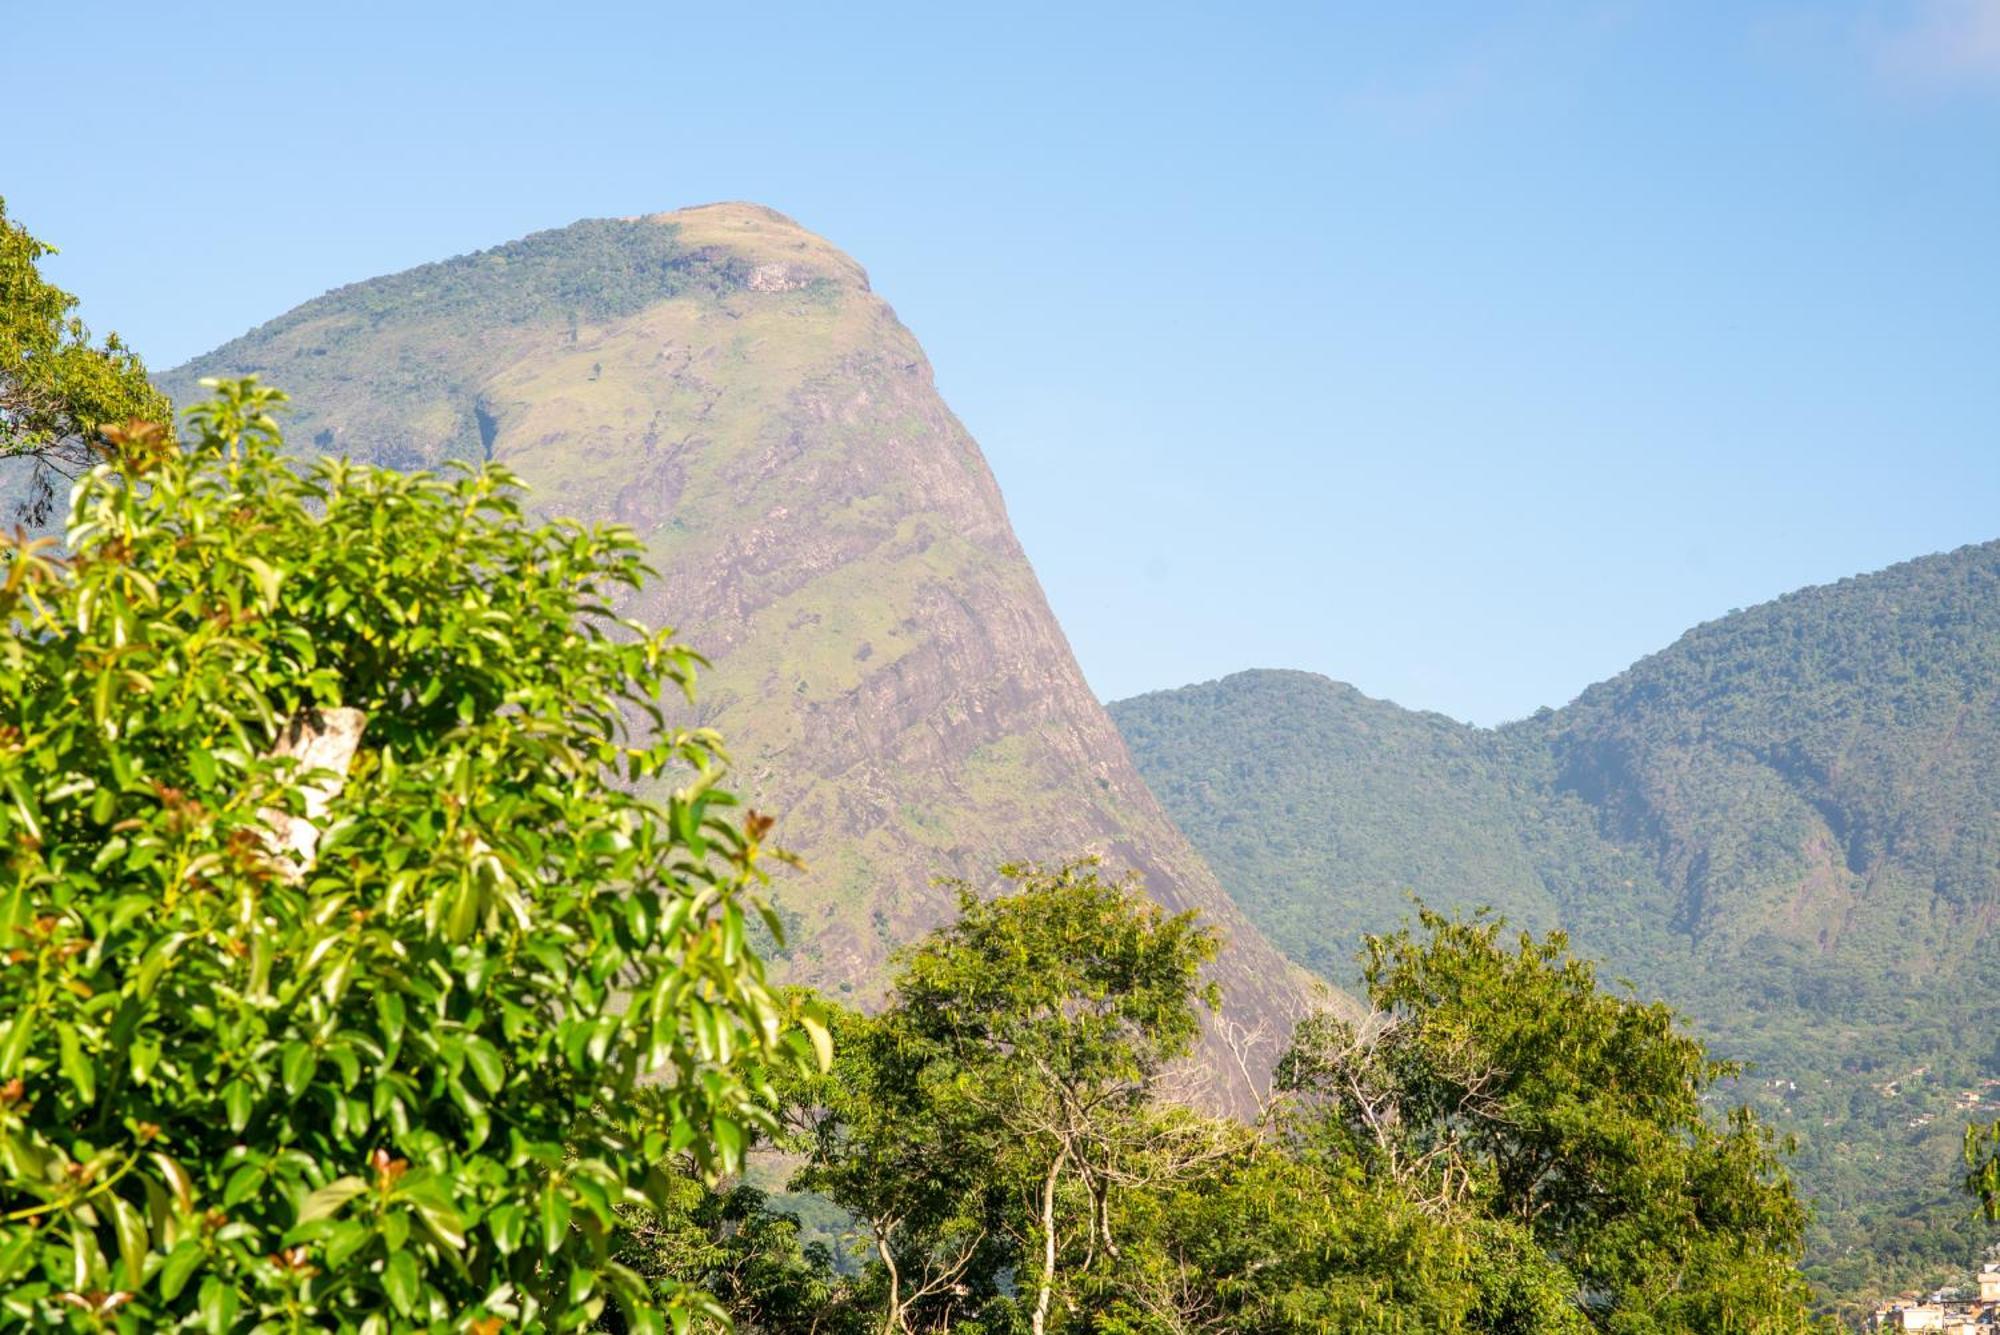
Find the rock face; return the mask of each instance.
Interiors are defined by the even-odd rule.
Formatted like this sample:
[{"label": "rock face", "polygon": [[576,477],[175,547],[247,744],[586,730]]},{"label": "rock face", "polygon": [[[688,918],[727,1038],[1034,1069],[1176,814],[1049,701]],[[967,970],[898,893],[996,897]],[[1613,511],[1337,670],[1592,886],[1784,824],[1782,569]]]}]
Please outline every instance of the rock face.
[{"label": "rock face", "polygon": [[[1265,1063],[1305,998],[1299,976],[1247,922],[1156,803],[1082,677],[1009,524],[1000,493],[976,445],[938,395],[924,353],[853,261],[778,213],[729,203],[634,220],[593,222],[331,293],[164,377],[178,402],[194,398],[199,376],[257,373],[295,397],[294,441],[395,466],[431,466],[451,458],[495,457],[524,475],[543,511],[629,524],[640,533],[661,576],[634,599],[633,614],[676,627],[714,662],[701,685],[695,721],[722,730],[747,800],[779,815],[778,838],[808,863],[778,886],[793,976],[868,1000],[892,952],[950,913],[954,895],[936,877],[988,880],[998,862],[1098,853],[1114,868],[1133,868],[1165,905],[1202,910],[1230,939],[1217,971],[1231,1022],[1265,1032]],[[1234,1065],[1212,1037],[1216,1067]]]}]

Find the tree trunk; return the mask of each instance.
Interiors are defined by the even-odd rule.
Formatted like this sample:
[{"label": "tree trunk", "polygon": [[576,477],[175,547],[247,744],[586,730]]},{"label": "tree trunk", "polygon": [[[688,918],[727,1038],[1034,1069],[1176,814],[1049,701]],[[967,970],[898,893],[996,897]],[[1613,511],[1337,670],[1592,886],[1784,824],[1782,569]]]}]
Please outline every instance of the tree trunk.
[{"label": "tree trunk", "polygon": [[885,1229],[876,1229],[876,1242],[878,1254],[885,1267],[889,1282],[888,1310],[885,1316],[884,1335],[893,1335],[899,1328],[908,1330],[902,1311],[899,1273],[889,1246]]},{"label": "tree trunk", "polygon": [[1060,1174],[1069,1154],[1066,1146],[1052,1163],[1044,1181],[1041,1194],[1041,1222],[1044,1234],[1042,1274],[1032,1319],[1032,1335],[1045,1335],[1047,1317],[1052,1297],[1057,1248],[1055,1225],[1055,1196]]}]

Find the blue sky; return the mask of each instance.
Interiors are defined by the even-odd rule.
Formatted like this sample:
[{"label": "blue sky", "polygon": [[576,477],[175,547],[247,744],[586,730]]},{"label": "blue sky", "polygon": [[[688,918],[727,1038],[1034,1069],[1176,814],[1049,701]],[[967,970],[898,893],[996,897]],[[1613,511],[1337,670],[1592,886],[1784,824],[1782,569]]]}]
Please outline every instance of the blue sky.
[{"label": "blue sky", "polygon": [[948,398],[984,445],[1019,531],[1094,687],[1110,698],[1264,665],[1316,669],[1402,703],[1488,723],[1554,704],[1730,607],[2000,533],[2000,0],[1854,0],[1850,3],[915,5],[114,5],[0,0],[13,122],[0,144],[0,185],[11,214],[64,249],[49,271],[83,296],[86,317],[167,367],[332,286],[573,221],[738,197],[774,205],[851,251],[927,347]]}]

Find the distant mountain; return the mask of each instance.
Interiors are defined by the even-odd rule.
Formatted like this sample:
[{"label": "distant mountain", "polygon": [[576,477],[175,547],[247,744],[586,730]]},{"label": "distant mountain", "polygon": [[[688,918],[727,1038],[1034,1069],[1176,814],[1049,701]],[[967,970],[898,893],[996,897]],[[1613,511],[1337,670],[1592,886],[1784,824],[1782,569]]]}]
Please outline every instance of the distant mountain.
[{"label": "distant mountain", "polygon": [[1112,715],[1155,791],[1229,886],[1234,897],[1290,955],[1329,977],[1350,977],[1362,933],[1394,923],[1410,909],[1410,887],[1477,885],[1483,897],[1514,921],[1542,927],[1558,920],[1553,900],[1515,828],[1517,809],[1495,737],[1439,715],[1409,711],[1320,676],[1291,671],[1257,671],[1113,704]]},{"label": "distant mountain", "polygon": [[290,436],[301,446],[407,469],[494,457],[523,474],[541,510],[635,526],[660,574],[629,610],[676,627],[710,659],[694,721],[719,728],[732,748],[740,791],[781,818],[777,836],[809,864],[779,886],[780,913],[791,924],[793,976],[864,996],[881,980],[887,954],[949,914],[954,898],[934,877],[989,879],[997,861],[1099,851],[1112,866],[1137,868],[1163,903],[1203,910],[1231,939],[1219,971],[1231,1019],[1277,1032],[1302,1004],[1301,978],[1233,906],[1131,767],[1123,743],[1087,687],[1017,541],[980,450],[938,395],[925,354],[851,259],[779,214],[733,203],[640,219],[590,221],[326,294],[162,378],[179,403],[198,398],[200,377],[255,373],[294,396]]},{"label": "distant mountain", "polygon": [[1254,672],[1111,705],[1141,773],[1247,911],[1292,956],[1345,979],[1361,933],[1391,927],[1409,912],[1409,892],[1440,908],[1489,904],[1526,927],[1564,926],[1587,955],[1686,1012],[1722,1053],[1757,1063],[1739,1090],[1801,1139],[1800,1171],[1817,1198],[1814,1269],[1832,1290],[1858,1292],[1874,1279],[1969,1263],[1983,1237],[1955,1190],[1957,1137],[1968,1116],[2000,1114],[2000,542],[1992,542],[1809,590],[1704,625],[1564,708],[1491,731],[1369,699],[1350,687],[1301,672]]}]

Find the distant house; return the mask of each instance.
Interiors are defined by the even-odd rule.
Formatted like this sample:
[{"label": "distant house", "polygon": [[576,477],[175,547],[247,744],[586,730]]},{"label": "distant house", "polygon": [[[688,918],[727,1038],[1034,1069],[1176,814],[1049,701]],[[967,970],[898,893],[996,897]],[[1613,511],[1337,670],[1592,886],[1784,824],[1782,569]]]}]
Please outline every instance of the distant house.
[{"label": "distant house", "polygon": [[[1870,1324],[1872,1330],[1880,1332],[1932,1332],[1936,1335],[2000,1335],[2000,1306],[1983,1298],[1976,1302],[1898,1300],[1877,1308]],[[1982,1293],[1989,1274],[2000,1294],[2000,1269],[1982,1273]]]},{"label": "distant house", "polygon": [[1942,1289],[1926,1295],[1909,1295],[1879,1304],[1866,1325],[1873,1332],[1935,1332],[1939,1335],[2000,1335],[2000,1253],[1982,1263],[1976,1278],[1976,1292],[1962,1288]]}]

